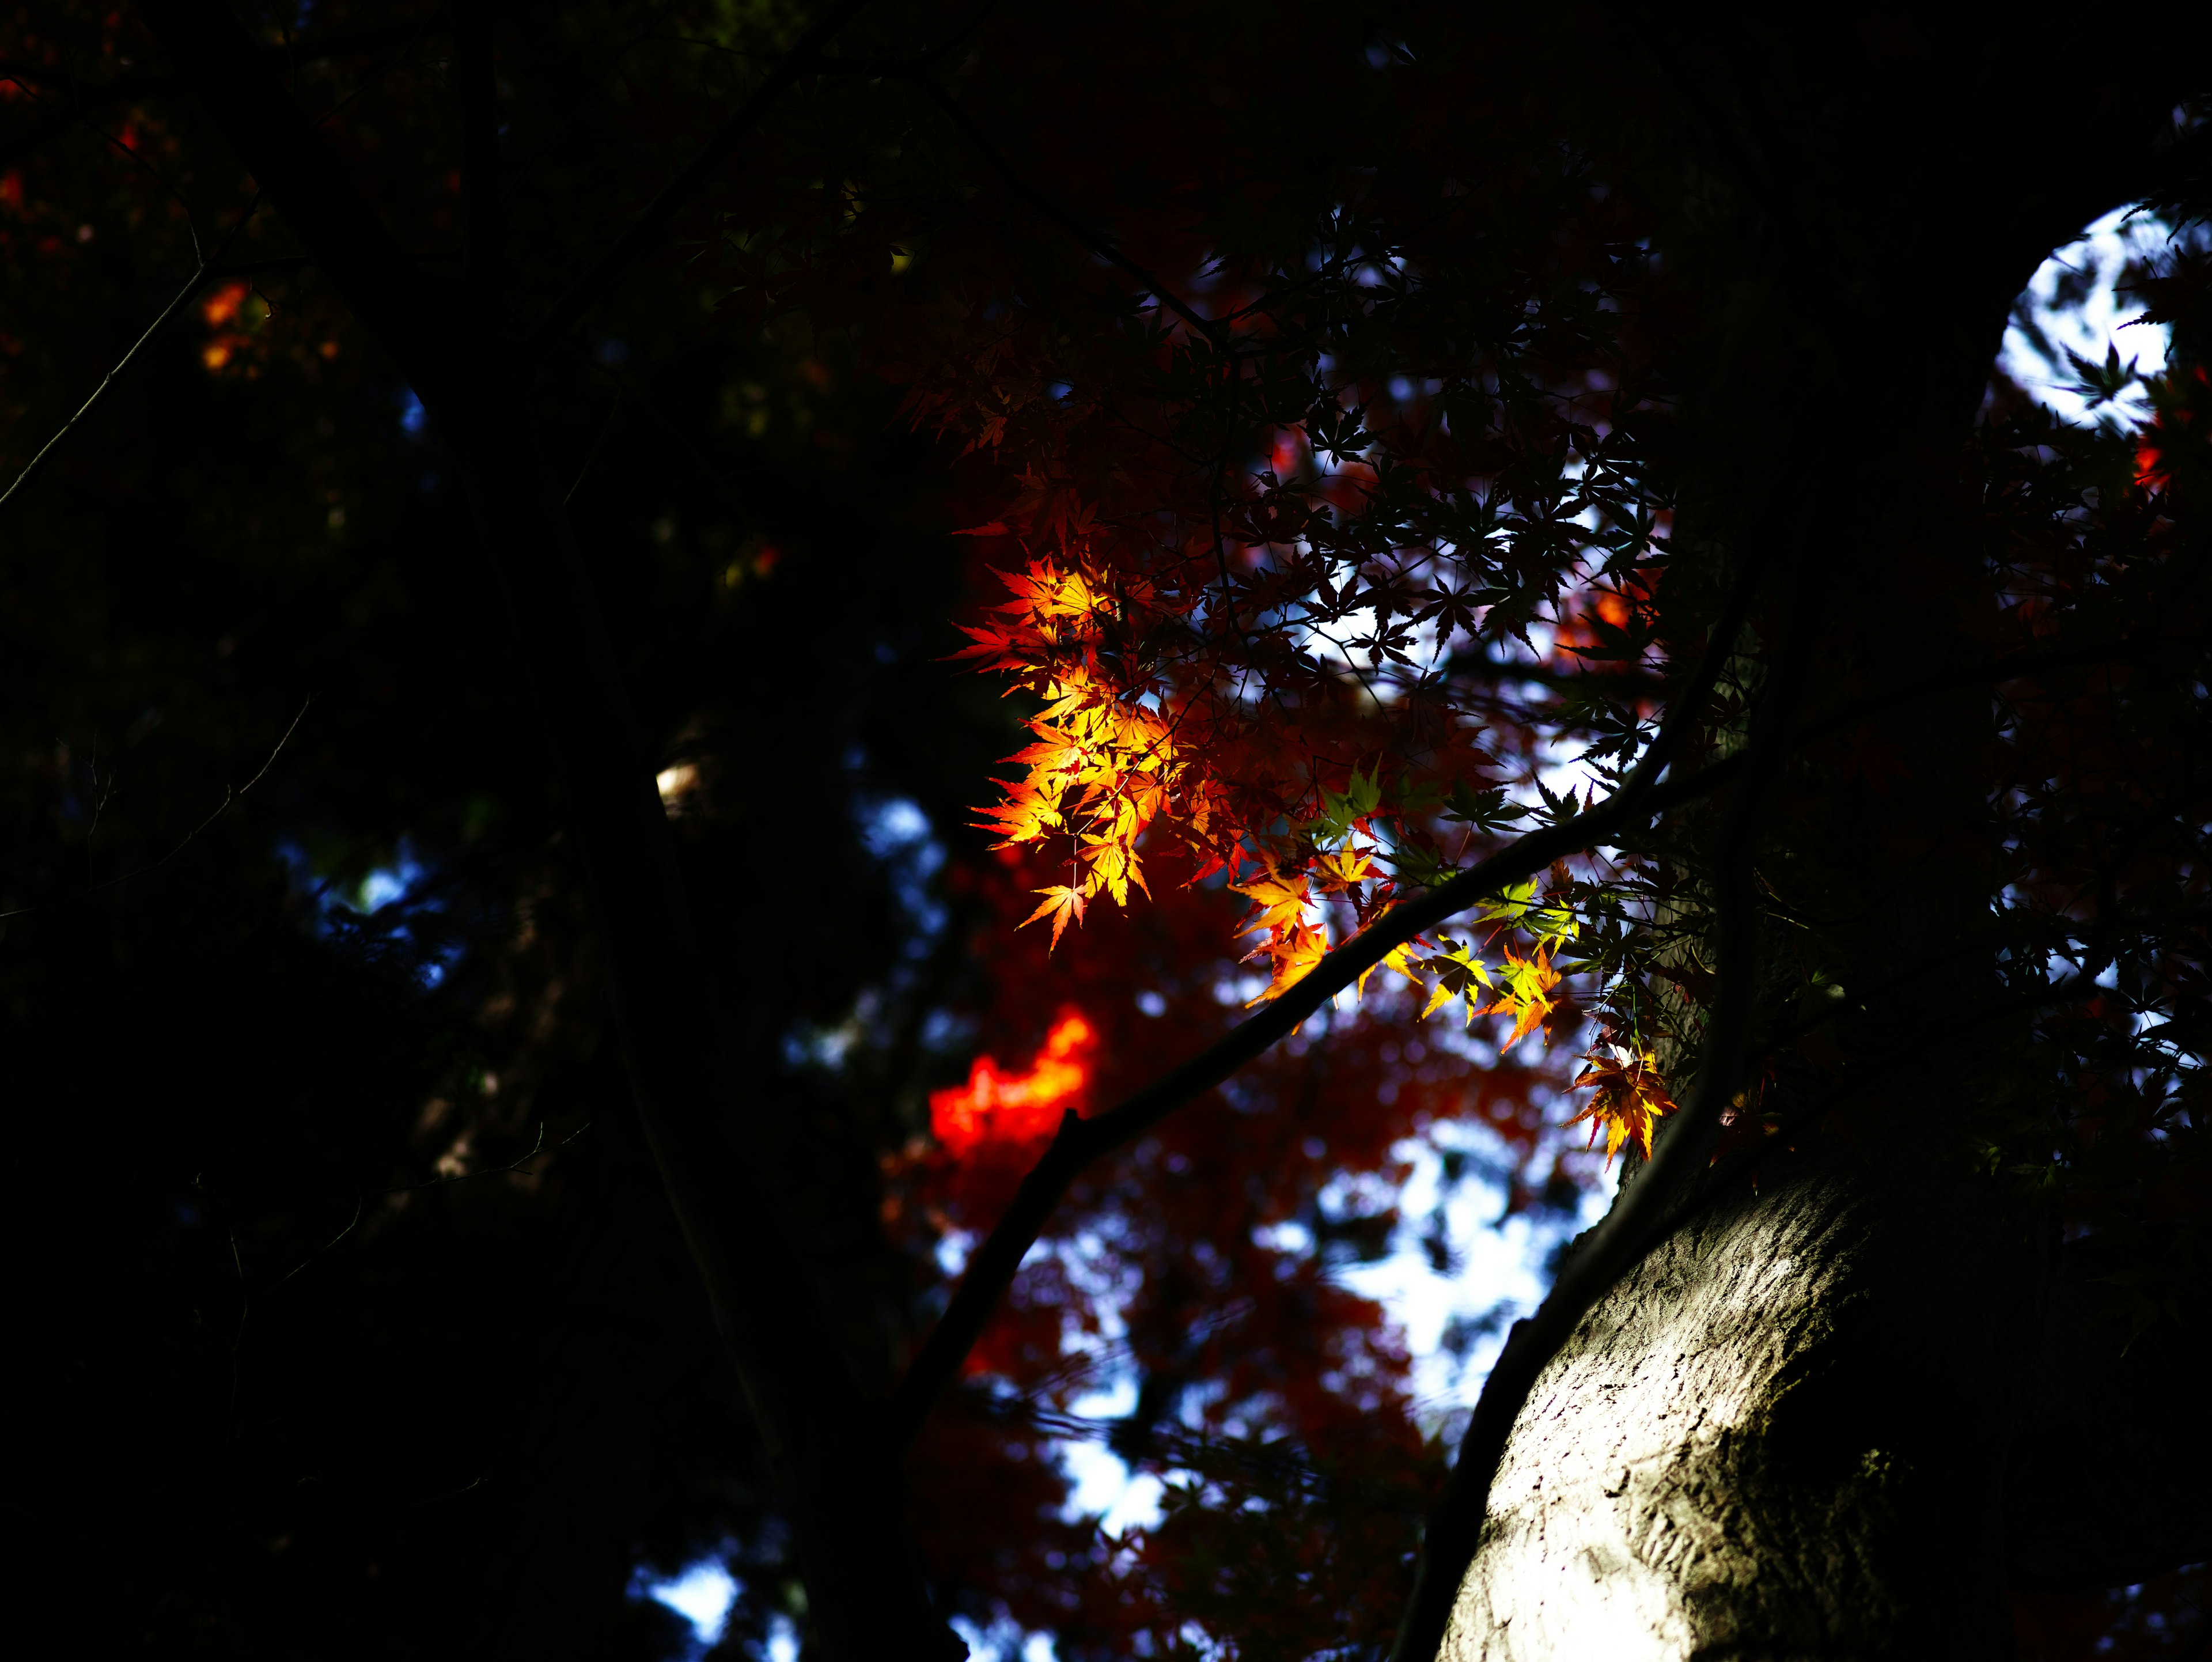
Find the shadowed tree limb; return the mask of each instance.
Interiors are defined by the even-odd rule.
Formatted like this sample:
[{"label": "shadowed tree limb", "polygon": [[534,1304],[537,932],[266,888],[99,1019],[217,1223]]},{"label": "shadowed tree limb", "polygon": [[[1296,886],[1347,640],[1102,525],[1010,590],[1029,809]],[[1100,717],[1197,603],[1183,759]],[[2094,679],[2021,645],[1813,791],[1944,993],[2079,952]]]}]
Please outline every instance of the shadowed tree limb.
[{"label": "shadowed tree limb", "polygon": [[1337,993],[1354,984],[1398,947],[1434,926],[1641,819],[1717,790],[1742,770],[1739,757],[1632,796],[1628,788],[1569,820],[1523,835],[1503,850],[1422,895],[1401,902],[1360,934],[1331,951],[1304,977],[1206,1050],[1105,1112],[1087,1119],[1068,1111],[1051,1144],[1019,1186],[1013,1202],[971,1259],[951,1303],[904,1375],[887,1409],[891,1440],[909,1443],[983,1331],[1024,1257],[1073,1179],[1091,1162],[1131,1143],[1176,1110],[1198,1099],[1290,1034]]}]

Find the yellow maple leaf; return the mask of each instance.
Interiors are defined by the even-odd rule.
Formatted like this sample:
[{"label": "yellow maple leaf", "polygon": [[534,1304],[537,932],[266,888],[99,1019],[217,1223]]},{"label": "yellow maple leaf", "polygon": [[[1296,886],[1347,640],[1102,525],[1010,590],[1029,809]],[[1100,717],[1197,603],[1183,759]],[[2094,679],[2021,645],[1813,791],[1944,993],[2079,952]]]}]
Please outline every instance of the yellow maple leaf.
[{"label": "yellow maple leaf", "polygon": [[1273,979],[1268,988],[1248,1002],[1247,1008],[1277,997],[1310,971],[1329,949],[1326,934],[1321,928],[1298,922],[1273,933],[1269,941],[1247,956],[1248,959],[1264,959],[1273,965]]},{"label": "yellow maple leaf", "polygon": [[1367,879],[1372,873],[1372,849],[1347,844],[1342,850],[1318,853],[1315,859],[1315,871],[1320,876],[1323,892],[1333,892],[1348,889]]},{"label": "yellow maple leaf", "polygon": [[1421,1014],[1423,1020],[1455,998],[1465,999],[1468,1022],[1483,1008],[1479,990],[1495,990],[1487,966],[1467,946],[1446,937],[1439,937],[1444,949],[1421,961],[1419,968],[1437,977]]},{"label": "yellow maple leaf", "polygon": [[1285,878],[1272,869],[1249,885],[1230,885],[1232,891],[1253,900],[1255,910],[1241,933],[1250,934],[1264,929],[1273,932],[1286,929],[1302,922],[1308,898],[1308,882],[1304,874]]},{"label": "yellow maple leaf", "polygon": [[1356,990],[1363,995],[1369,977],[1378,969],[1388,968],[1395,970],[1419,986],[1420,980],[1420,970],[1412,957],[1416,942],[1407,941],[1400,944],[1376,964],[1362,971],[1356,984]]}]

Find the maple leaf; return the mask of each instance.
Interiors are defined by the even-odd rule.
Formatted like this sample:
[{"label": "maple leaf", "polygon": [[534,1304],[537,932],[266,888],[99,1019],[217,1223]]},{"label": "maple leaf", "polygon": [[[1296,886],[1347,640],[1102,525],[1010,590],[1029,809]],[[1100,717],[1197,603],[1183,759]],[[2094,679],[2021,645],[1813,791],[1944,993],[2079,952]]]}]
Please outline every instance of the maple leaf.
[{"label": "maple leaf", "polygon": [[1109,892],[1117,905],[1126,905],[1131,881],[1144,886],[1137,855],[1126,842],[1109,837],[1086,837],[1081,855],[1090,868],[1083,886],[1086,893]]},{"label": "maple leaf", "polygon": [[1315,872],[1320,877],[1323,892],[1334,892],[1350,889],[1372,874],[1372,849],[1349,844],[1340,851],[1319,854],[1315,860]]},{"label": "maple leaf", "polygon": [[1368,980],[1378,969],[1391,968],[1419,985],[1421,967],[1412,956],[1416,942],[1409,941],[1400,944],[1376,964],[1362,971],[1356,983],[1356,989],[1363,995]]},{"label": "maple leaf", "polygon": [[1589,1104],[1565,1124],[1591,1121],[1590,1145],[1594,1146],[1600,1129],[1606,1132],[1607,1167],[1624,1143],[1634,1139],[1647,1160],[1651,1156],[1653,1126],[1658,1118],[1675,1110],[1651,1052],[1608,1042],[1601,1044],[1581,1058],[1590,1064],[1575,1081],[1575,1088],[1593,1087],[1596,1093]]},{"label": "maple leaf", "polygon": [[1303,874],[1286,878],[1272,869],[1251,884],[1230,886],[1232,891],[1253,899],[1255,910],[1241,933],[1249,934],[1261,930],[1280,931],[1297,925],[1303,920],[1308,899],[1308,880]]},{"label": "maple leaf", "polygon": [[1477,989],[1486,991],[1495,990],[1487,966],[1462,942],[1443,938],[1443,951],[1423,959],[1419,967],[1437,977],[1421,1014],[1423,1020],[1455,997],[1465,1000],[1467,1020],[1480,1013],[1481,1002]]},{"label": "maple leaf", "polygon": [[1054,926],[1049,949],[1057,946],[1071,916],[1079,923],[1083,916],[1086,902],[1085,892],[1079,886],[1056,886],[1031,891],[1047,898],[1023,922],[1022,928],[1049,915],[1054,916]]},{"label": "maple leaf", "polygon": [[1343,793],[1322,789],[1322,813],[1308,824],[1323,840],[1334,841],[1347,837],[1356,826],[1375,813],[1380,803],[1379,763],[1364,776],[1354,768]]},{"label": "maple leaf", "polygon": [[1548,1036],[1548,1020],[1558,1001],[1549,995],[1560,978],[1560,972],[1552,966],[1553,943],[1546,941],[1529,958],[1522,959],[1508,945],[1504,950],[1503,995],[1491,1006],[1489,1013],[1511,1014],[1516,1019],[1514,1026],[1503,1048],[1510,1048],[1540,1024]]},{"label": "maple leaf", "polygon": [[1265,959],[1273,967],[1272,984],[1248,1003],[1247,1008],[1277,997],[1308,973],[1329,949],[1325,930],[1300,922],[1274,932],[1269,941],[1247,956],[1247,961]]}]

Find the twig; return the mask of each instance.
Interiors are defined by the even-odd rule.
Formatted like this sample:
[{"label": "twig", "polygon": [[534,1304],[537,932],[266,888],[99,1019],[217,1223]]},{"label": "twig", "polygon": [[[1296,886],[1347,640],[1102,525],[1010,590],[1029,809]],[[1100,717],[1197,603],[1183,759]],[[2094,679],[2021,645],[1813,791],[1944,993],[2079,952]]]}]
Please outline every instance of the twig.
[{"label": "twig", "polygon": [[258,191],[210,259],[201,260],[183,288],[106,375],[73,416],[44,445],[0,497],[0,510],[41,471],[58,447],[91,413],[118,377],[128,368],[143,348],[153,338],[178,311],[186,305],[215,272],[215,269],[258,207],[261,196]]},{"label": "twig", "polygon": [[0,913],[0,921],[22,916],[87,898],[121,886],[167,866],[256,786],[267,773],[306,715],[311,698],[304,703],[258,771],[245,786],[227,789],[222,804],[167,853],[149,863],[97,885],[90,886],[78,893]]},{"label": "twig", "polygon": [[545,1123],[540,1120],[532,1148],[515,1160],[503,1166],[438,1177],[423,1182],[386,1189],[375,1196],[359,1198],[349,1222],[330,1241],[310,1254],[269,1289],[271,1295],[344,1240],[355,1230],[365,1211],[367,1198],[380,1198],[522,1171],[542,1153],[559,1154],[591,1129],[588,1121],[548,1152],[544,1146]]},{"label": "twig", "polygon": [[1036,212],[1068,233],[1083,247],[1129,276],[1192,328],[1218,344],[1225,339],[1226,327],[1221,321],[1204,317],[1174,292],[1163,280],[1122,253],[1113,241],[1092,233],[1024,179],[952,96],[931,75],[920,71],[887,69],[886,73],[911,82],[940,108],[1014,192]]},{"label": "twig", "polygon": [[622,382],[617,377],[609,413],[577,473],[562,498],[563,508],[570,504],[597,458],[613,427],[619,413],[623,388]]}]

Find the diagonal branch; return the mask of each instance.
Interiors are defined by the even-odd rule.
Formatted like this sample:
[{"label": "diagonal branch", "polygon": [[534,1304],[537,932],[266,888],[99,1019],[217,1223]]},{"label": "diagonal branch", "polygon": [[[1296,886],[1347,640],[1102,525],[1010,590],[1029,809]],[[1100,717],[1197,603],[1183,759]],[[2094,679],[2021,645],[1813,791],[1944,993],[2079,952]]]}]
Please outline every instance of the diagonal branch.
[{"label": "diagonal branch", "polygon": [[1456,914],[1639,821],[1717,790],[1742,772],[1747,752],[1676,781],[1641,788],[1635,778],[1605,801],[1564,822],[1533,831],[1433,890],[1401,903],[1363,932],[1334,949],[1284,994],[1206,1050],[1104,1113],[1086,1120],[1069,1112],[1040,1161],[1024,1179],[1010,1208],[972,1258],[953,1300],[902,1379],[886,1409],[894,1441],[909,1442],[981,1333],[1027,1251],[1074,1178],[1091,1162],[1133,1141],[1177,1108],[1195,1099],[1287,1036],[1337,993],[1358,982],[1401,946]]},{"label": "diagonal branch", "polygon": [[202,260],[177,294],[104,377],[86,400],[36,454],[0,496],[0,510],[44,468],[52,456],[76,428],[84,423],[120,376],[124,374],[139,354],[179,311],[187,305],[216,271],[222,259],[257,209],[261,197],[258,192],[210,258]]},{"label": "diagonal branch", "polygon": [[109,891],[167,867],[261,782],[298,728],[312,702],[311,698],[304,703],[259,769],[244,786],[226,788],[222,801],[211,813],[188,831],[181,840],[158,858],[73,894],[40,902],[0,913],[0,921],[27,916]]},{"label": "diagonal branch", "polygon": [[885,1409],[889,1437],[895,1447],[909,1444],[984,1330],[1025,1256],[1074,1178],[1089,1163],[1135,1140],[1174,1110],[1201,1096],[1291,1032],[1326,1001],[1379,965],[1392,952],[1439,922],[1612,834],[1723,787],[1749,759],[1746,751],[1683,779],[1659,780],[1681,751],[1743,627],[1765,564],[1765,543],[1744,561],[1698,660],[1654,740],[1618,792],[1580,815],[1530,833],[1436,888],[1400,904],[1360,934],[1334,949],[1282,995],[1203,1052],[1111,1110],[1087,1121],[1071,1113],[968,1267],[950,1305],[902,1377]]},{"label": "diagonal branch", "polygon": [[627,231],[568,286],[532,332],[528,344],[532,351],[542,350],[580,320],[598,302],[619,271],[644,252],[753,131],[762,118],[790,87],[817,63],[829,40],[866,5],[867,0],[839,0],[818,18],[694,158],[641,212]]},{"label": "diagonal branch", "polygon": [[1113,241],[1088,229],[1050,198],[1028,183],[946,89],[926,71],[901,70],[896,72],[918,87],[945,115],[1017,196],[1041,216],[1063,229],[1085,248],[1128,276],[1191,327],[1218,345],[1227,335],[1224,322],[1201,315],[1157,276],[1124,253]]}]

